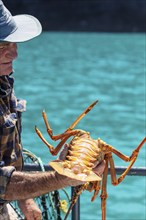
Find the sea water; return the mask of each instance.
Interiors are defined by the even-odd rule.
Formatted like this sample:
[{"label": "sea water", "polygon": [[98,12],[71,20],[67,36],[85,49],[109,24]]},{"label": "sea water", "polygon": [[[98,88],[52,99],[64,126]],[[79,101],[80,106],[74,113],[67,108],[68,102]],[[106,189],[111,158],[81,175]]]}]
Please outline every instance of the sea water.
[{"label": "sea water", "polygon": [[[23,131],[22,138],[23,146],[31,151],[42,159],[43,163],[47,163],[51,160],[57,159],[51,156],[48,149],[37,136],[34,129],[35,125],[40,129],[46,139],[54,146],[59,142],[53,142],[48,135],[45,126],[41,113],[45,109],[54,134],[59,134],[65,131],[73,122],[82,111],[95,100],[99,100],[99,102],[79,123],[76,127],[90,132],[92,138],[97,139],[98,137],[110,144],[127,156],[130,156],[132,152],[145,136],[145,96],[146,86],[145,82],[146,78],[146,59],[145,52],[146,48],[145,35],[132,33],[128,34],[87,33],[67,33],[44,32],[41,36],[29,42],[18,45],[19,52],[19,56],[14,64],[15,90],[17,96],[27,100],[27,110],[23,115]],[[146,177],[136,176],[127,176],[121,184],[115,187],[111,183],[110,176],[108,176],[107,191],[108,189],[107,210],[107,220],[146,220]],[[80,199],[81,205],[81,220],[101,220],[100,196],[91,204],[90,200],[93,193],[83,192]],[[134,166],[137,167],[142,167],[146,166],[146,157],[144,145]],[[128,163],[124,162],[116,156],[114,156],[115,166],[128,166]]]}]

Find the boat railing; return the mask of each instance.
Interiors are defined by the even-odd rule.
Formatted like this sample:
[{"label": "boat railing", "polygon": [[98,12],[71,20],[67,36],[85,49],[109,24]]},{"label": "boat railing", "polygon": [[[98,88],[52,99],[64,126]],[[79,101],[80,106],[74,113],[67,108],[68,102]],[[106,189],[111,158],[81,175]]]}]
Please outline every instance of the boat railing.
[{"label": "boat railing", "polygon": [[[146,167],[135,167],[131,168],[127,175],[132,176],[146,176]],[[72,212],[71,216],[72,220],[80,220],[80,198],[78,198],[78,199],[72,210]],[[24,165],[24,171],[41,171],[41,167],[39,165],[35,164],[30,164],[28,163]],[[116,169],[116,174],[119,175],[123,173],[125,171],[126,167],[120,167],[122,166],[118,167],[118,166],[114,169]],[[45,171],[51,171],[52,169],[49,165],[45,165],[44,163],[43,167],[44,166]],[[74,189],[74,187],[72,187],[71,190],[71,196],[72,196]],[[110,174],[110,169],[109,172]]]}]

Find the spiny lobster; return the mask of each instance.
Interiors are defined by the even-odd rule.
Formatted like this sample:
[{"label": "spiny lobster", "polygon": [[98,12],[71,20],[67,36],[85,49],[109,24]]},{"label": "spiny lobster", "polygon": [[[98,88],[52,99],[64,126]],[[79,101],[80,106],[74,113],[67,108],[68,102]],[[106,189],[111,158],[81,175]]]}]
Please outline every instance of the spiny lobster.
[{"label": "spiny lobster", "polygon": [[[122,182],[125,177],[136,160],[139,152],[142,147],[146,141],[146,136],[142,141],[129,157],[123,154],[117,150],[112,146],[106,143],[100,139],[94,140],[90,137],[90,133],[83,130],[78,129],[74,130],[74,128],[83,117],[95,106],[98,101],[95,101],[87,108],[82,113],[71,125],[63,134],[53,135],[53,132],[49,124],[45,111],[42,112],[43,117],[46,127],[48,133],[51,139],[55,141],[60,140],[59,144],[55,148],[47,142],[37,127],[35,128],[38,135],[41,139],[48,147],[52,155],[57,155],[60,150],[69,137],[74,136],[68,145],[68,152],[65,161],[58,161],[58,160],[50,162],[50,166],[60,174],[76,179],[83,181],[83,184],[75,187],[74,194],[70,206],[66,215],[64,220],[66,220],[72,208],[76,202],[79,196],[83,190],[87,190],[91,191],[94,190],[94,194],[91,200],[93,202],[101,188],[101,196],[102,220],[106,220],[106,208],[107,190],[106,190],[108,170],[108,166],[110,166],[111,179],[113,185],[117,185]],[[117,179],[116,174],[112,153],[116,154],[120,158],[126,162],[130,162],[129,166],[125,170]],[[100,163],[104,160],[105,162],[105,168],[102,177],[94,173],[92,169],[96,163]],[[100,182],[102,182],[102,186],[100,188]]]}]

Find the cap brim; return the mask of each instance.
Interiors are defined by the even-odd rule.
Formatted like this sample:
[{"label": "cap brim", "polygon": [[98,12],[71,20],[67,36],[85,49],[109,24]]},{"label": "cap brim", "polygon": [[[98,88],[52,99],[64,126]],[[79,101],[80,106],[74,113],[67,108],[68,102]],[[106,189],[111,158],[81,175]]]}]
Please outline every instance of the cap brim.
[{"label": "cap brim", "polygon": [[19,15],[13,16],[14,19],[18,28],[17,28],[15,32],[12,33],[8,36],[3,39],[0,39],[0,40],[10,42],[24,42],[32,39],[36,37],[41,34],[42,30],[42,27],[39,21],[34,17],[30,15],[24,14],[23,15]]}]

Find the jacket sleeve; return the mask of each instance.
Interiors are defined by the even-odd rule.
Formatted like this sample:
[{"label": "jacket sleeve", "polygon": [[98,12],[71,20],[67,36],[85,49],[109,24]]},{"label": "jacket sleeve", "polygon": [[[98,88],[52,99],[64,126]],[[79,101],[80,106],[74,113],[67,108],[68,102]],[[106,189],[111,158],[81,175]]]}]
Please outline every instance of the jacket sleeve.
[{"label": "jacket sleeve", "polygon": [[14,170],[15,172],[15,168],[12,166],[6,166],[4,167],[0,167],[0,199],[4,199],[3,198],[5,194],[6,188],[9,181],[13,172]]},{"label": "jacket sleeve", "polygon": [[7,185],[10,180],[12,174],[15,169],[17,170],[21,170],[23,161],[22,158],[21,131],[21,113],[26,110],[26,101],[24,100],[18,100],[15,95],[13,88],[13,85],[14,81],[13,77],[5,76],[1,76],[0,79],[0,198],[3,198],[4,195],[6,190]]}]

